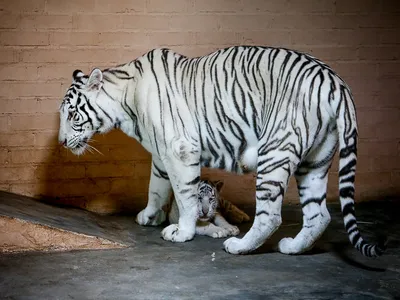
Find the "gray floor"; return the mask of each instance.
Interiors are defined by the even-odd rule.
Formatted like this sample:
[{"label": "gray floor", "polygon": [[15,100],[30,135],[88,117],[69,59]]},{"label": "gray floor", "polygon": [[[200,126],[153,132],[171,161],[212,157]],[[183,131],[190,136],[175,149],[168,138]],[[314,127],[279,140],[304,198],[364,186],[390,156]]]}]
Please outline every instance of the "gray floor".
[{"label": "gray floor", "polygon": [[[141,227],[133,223],[134,215],[100,216],[79,210],[48,206],[17,195],[0,192],[0,214],[22,218],[62,228],[99,236],[128,244],[129,248],[120,250],[76,251],[65,253],[39,253],[0,255],[0,299],[7,299],[400,299],[400,221],[398,217],[400,202],[390,201],[357,205],[356,209],[363,236],[370,240],[381,234],[389,237],[388,248],[384,256],[378,259],[365,258],[349,245],[343,226],[339,208],[336,204],[329,207],[333,220],[327,231],[310,253],[298,256],[281,255],[272,249],[281,237],[295,235],[301,226],[301,207],[284,207],[283,212],[284,223],[271,239],[254,254],[242,256],[230,255],[223,251],[222,245],[223,239],[214,239],[206,237],[197,237],[191,242],[175,244],[160,239],[160,228]],[[242,235],[251,224],[242,227]]]}]

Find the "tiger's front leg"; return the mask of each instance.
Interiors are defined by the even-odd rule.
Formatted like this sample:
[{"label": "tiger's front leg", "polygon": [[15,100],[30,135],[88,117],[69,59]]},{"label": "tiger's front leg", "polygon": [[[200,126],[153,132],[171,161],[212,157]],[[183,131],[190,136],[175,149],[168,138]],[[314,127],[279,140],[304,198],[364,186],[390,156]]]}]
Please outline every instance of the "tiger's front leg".
[{"label": "tiger's front leg", "polygon": [[178,224],[172,224],[166,227],[161,233],[163,239],[174,242],[184,242],[193,239],[195,232],[198,215],[197,198],[198,187],[200,180],[201,171],[200,162],[200,152],[197,146],[183,139],[173,141],[167,155],[163,160],[165,166],[173,188],[176,202],[179,210],[179,220]]},{"label": "tiger's front leg", "polygon": [[152,163],[148,197],[148,203],[145,209],[144,209],[137,215],[136,220],[137,223],[144,226],[158,226],[166,220],[166,213],[162,208],[168,203],[171,190],[172,190],[170,181],[166,171],[160,159],[153,157]]}]

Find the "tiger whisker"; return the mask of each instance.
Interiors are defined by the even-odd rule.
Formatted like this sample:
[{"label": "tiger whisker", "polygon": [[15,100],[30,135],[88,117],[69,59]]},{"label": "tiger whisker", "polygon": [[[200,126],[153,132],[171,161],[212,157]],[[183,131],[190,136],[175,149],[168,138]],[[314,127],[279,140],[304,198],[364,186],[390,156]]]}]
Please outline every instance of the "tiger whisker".
[{"label": "tiger whisker", "polygon": [[88,148],[89,149],[93,150],[102,155],[105,155],[103,153],[98,150],[98,149],[91,145],[87,144]]},{"label": "tiger whisker", "polygon": [[[77,145],[77,147],[81,148],[86,146],[85,145],[85,144],[81,142],[80,141]],[[92,149],[87,148],[87,149],[90,153],[94,153],[90,150]]]},{"label": "tiger whisker", "polygon": [[89,152],[93,154],[93,150],[88,147],[87,150]]}]

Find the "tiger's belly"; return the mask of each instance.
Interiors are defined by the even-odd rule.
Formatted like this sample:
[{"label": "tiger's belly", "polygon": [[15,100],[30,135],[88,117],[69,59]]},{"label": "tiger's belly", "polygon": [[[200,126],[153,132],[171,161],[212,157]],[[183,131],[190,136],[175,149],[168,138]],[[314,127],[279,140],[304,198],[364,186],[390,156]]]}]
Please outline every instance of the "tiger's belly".
[{"label": "tiger's belly", "polygon": [[[209,143],[203,143],[204,146],[202,150],[201,159],[201,165],[204,167],[221,169],[230,172],[241,174],[249,173],[256,171],[258,156],[258,141],[256,137],[250,135],[245,141],[241,141],[234,139],[219,143],[217,145]],[[225,146],[228,142],[229,146]]]}]

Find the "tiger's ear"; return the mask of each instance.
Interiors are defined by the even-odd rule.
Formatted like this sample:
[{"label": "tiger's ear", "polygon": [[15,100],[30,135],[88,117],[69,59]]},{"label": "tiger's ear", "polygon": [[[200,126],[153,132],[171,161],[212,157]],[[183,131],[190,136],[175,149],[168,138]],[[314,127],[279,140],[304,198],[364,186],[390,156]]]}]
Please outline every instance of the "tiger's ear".
[{"label": "tiger's ear", "polygon": [[84,76],[84,73],[80,70],[78,69],[74,71],[72,77],[73,81],[77,81],[80,78]]},{"label": "tiger's ear", "polygon": [[97,68],[93,69],[86,84],[87,89],[91,91],[99,91],[102,85],[103,75],[101,70]]},{"label": "tiger's ear", "polygon": [[223,181],[219,181],[219,180],[215,182],[214,183],[214,184],[218,192],[220,192],[224,184]]}]

